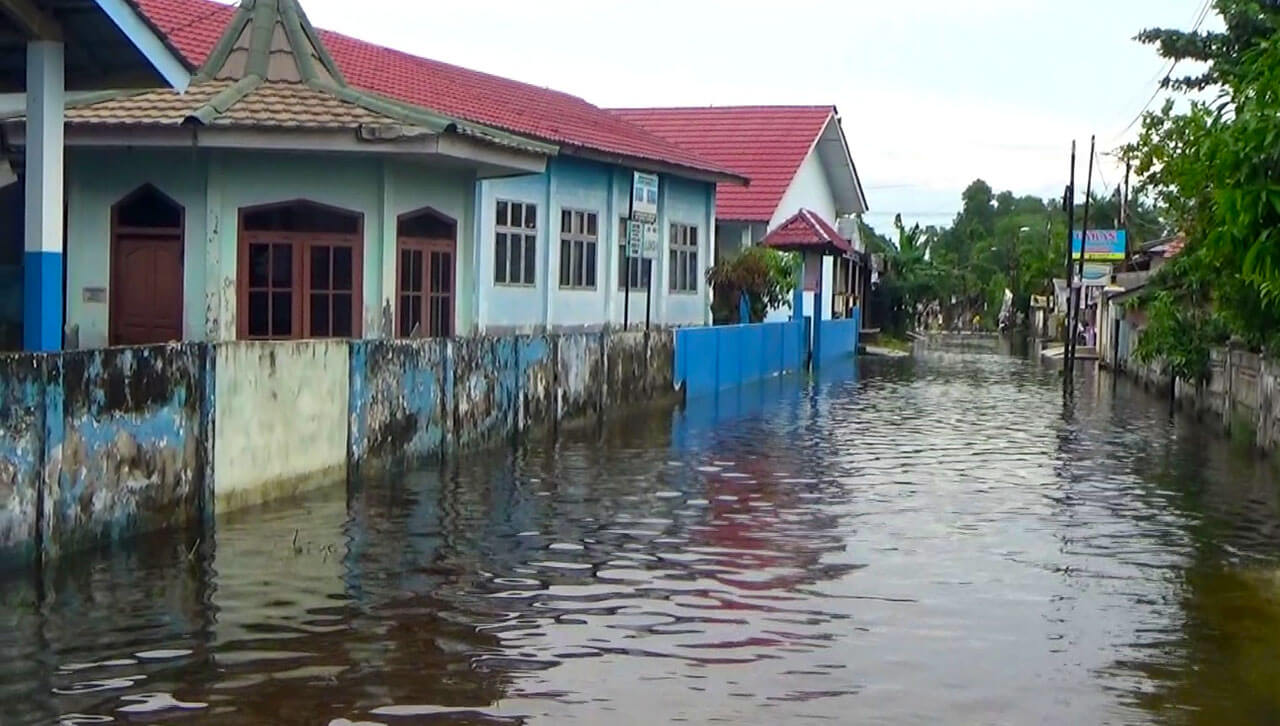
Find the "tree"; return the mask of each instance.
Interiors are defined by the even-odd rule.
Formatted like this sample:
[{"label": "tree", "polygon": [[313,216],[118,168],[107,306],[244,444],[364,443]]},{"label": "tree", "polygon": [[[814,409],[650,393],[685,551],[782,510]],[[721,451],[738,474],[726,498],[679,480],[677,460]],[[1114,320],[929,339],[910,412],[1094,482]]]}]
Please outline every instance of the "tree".
[{"label": "tree", "polygon": [[1177,356],[1176,340],[1192,336],[1205,341],[1221,328],[1253,348],[1280,347],[1280,143],[1280,10],[1275,2],[1254,0],[1216,0],[1213,7],[1223,18],[1224,32],[1181,31],[1160,29],[1144,31],[1138,39],[1155,46],[1168,59],[1204,61],[1207,71],[1168,81],[1171,88],[1216,91],[1213,100],[1192,99],[1182,111],[1172,102],[1145,116],[1139,139],[1127,149],[1141,185],[1167,210],[1169,220],[1188,238],[1184,259],[1156,279],[1149,292],[1151,308],[1150,340],[1139,343],[1148,358]]},{"label": "tree", "polygon": [[780,307],[788,302],[797,282],[795,255],[761,246],[749,246],[732,259],[718,263],[707,271],[707,280],[713,289],[712,313],[715,323],[746,322],[738,320],[738,307],[742,294],[747,297],[752,322],[762,322],[769,310]]}]

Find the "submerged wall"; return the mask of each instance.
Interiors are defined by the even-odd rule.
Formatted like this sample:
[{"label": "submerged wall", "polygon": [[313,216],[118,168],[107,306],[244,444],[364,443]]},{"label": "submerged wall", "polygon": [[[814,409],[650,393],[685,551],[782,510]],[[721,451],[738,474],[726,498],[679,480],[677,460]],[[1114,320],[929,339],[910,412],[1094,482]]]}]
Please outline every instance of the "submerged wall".
[{"label": "submerged wall", "polygon": [[295,493],[313,484],[346,476],[350,344],[345,341],[254,342],[216,344],[215,405],[213,447],[215,492],[218,510],[232,509]]},{"label": "submerged wall", "polygon": [[682,329],[675,332],[674,366],[675,382],[691,396],[704,395],[784,373],[803,369],[809,361],[809,324],[807,318],[796,321]]},{"label": "submerged wall", "polygon": [[[402,341],[389,340],[207,343],[0,356],[0,567],[22,566],[153,530],[200,526],[216,512],[226,512],[341,479],[364,464],[414,462],[512,440],[522,431],[546,428],[571,419],[600,420],[635,405],[675,395],[677,333],[657,329],[651,332],[595,333]],[[735,370],[765,375],[803,361],[803,323],[730,331],[767,359],[763,362],[738,362]]]},{"label": "submerged wall", "polygon": [[0,358],[0,542],[0,565],[26,562],[117,540],[137,532],[197,524],[207,508],[206,445],[211,402],[208,396],[209,349],[201,344],[79,351],[55,355],[11,355]]},{"label": "submerged wall", "polygon": [[1173,382],[1173,395],[1179,405],[1204,420],[1219,422],[1230,434],[1253,442],[1262,450],[1273,451],[1280,447],[1280,365],[1257,354],[1235,349],[1219,349],[1211,352],[1210,373],[1206,381],[1199,384],[1178,380]]}]

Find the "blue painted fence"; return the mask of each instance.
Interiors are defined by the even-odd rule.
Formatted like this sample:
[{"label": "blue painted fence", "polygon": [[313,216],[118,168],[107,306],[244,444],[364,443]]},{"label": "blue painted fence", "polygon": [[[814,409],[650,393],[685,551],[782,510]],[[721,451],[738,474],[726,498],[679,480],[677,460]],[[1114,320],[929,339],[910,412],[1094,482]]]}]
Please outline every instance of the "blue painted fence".
[{"label": "blue painted fence", "polygon": [[680,329],[675,334],[675,380],[677,385],[684,385],[687,395],[700,395],[805,368],[808,355],[808,320],[797,320],[788,322]]},{"label": "blue painted fence", "polygon": [[860,309],[854,309],[852,316],[846,319],[832,320],[824,320],[819,323],[819,333],[816,337],[814,358],[815,366],[857,355],[861,320]]},{"label": "blue painted fence", "polygon": [[681,329],[676,331],[674,365],[676,385],[683,385],[688,396],[697,396],[804,369],[811,359],[815,366],[857,355],[861,320],[860,309],[855,309],[849,319],[819,321],[817,335],[811,335],[809,318],[784,322]]}]

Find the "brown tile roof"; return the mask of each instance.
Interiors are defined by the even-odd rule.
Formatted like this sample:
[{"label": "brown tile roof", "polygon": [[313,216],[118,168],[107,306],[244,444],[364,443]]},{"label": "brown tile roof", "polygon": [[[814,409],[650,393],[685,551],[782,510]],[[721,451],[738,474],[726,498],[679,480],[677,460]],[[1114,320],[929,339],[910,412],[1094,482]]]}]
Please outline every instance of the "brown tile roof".
[{"label": "brown tile roof", "polygon": [[[386,116],[300,83],[264,82],[211,121],[208,126],[226,128],[245,127],[287,129],[346,129],[368,124],[403,124],[400,120]],[[66,116],[67,123],[121,126],[140,125],[180,125],[197,109],[207,104],[219,93],[231,87],[234,82],[213,80],[192,85],[184,95],[168,90],[157,90],[128,94],[68,108]]]}]

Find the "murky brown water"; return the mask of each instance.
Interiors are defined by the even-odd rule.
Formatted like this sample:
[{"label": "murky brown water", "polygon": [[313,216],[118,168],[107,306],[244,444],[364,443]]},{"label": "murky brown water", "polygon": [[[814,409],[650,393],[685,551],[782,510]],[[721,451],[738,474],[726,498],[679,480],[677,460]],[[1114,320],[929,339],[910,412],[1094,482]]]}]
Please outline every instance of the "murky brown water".
[{"label": "murky brown water", "polygon": [[1280,722],[1280,509],[1272,471],[1200,427],[1170,418],[1164,403],[1121,382],[1087,377],[1078,403],[1065,414],[1055,375],[1017,358],[935,355],[913,362],[864,366],[859,379],[844,371],[816,384],[777,382],[670,415],[642,415],[606,432],[574,435],[557,446],[469,458],[455,469],[390,477],[221,521],[213,542],[150,538],[124,551],[80,558],[49,576],[42,605],[24,579],[0,583],[0,723],[401,724],[643,724],[666,723],[1263,724]]}]

